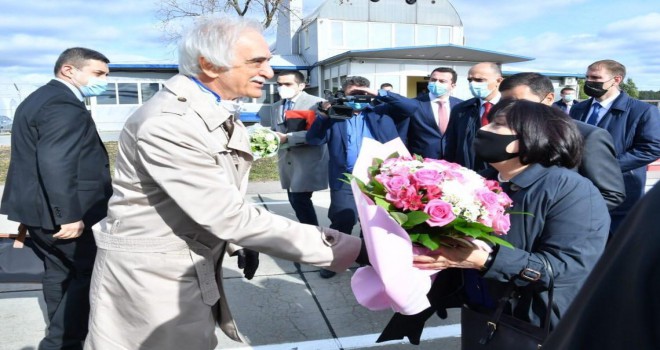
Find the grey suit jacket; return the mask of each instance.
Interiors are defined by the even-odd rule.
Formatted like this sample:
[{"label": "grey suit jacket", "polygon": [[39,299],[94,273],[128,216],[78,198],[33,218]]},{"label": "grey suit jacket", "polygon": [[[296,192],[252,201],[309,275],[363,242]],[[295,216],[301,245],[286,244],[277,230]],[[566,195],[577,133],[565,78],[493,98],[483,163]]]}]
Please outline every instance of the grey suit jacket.
[{"label": "grey suit jacket", "polygon": [[[328,167],[329,159],[326,145],[314,146],[306,144],[305,138],[307,131],[287,132],[282,114],[282,99],[270,107],[269,114],[270,125],[272,130],[287,134],[287,142],[281,145],[278,155],[278,164],[280,180],[282,188],[294,192],[311,192],[326,189],[328,185]],[[301,92],[295,99],[293,110],[317,110],[317,103],[324,99]]]}]

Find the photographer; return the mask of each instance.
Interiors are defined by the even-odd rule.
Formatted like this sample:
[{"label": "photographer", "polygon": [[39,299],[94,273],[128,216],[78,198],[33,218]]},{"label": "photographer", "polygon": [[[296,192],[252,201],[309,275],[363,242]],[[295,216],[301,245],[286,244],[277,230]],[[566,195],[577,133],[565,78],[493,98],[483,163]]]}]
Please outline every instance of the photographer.
[{"label": "photographer", "polygon": [[[363,138],[370,138],[384,143],[398,137],[397,130],[391,117],[382,113],[381,108],[374,108],[369,102],[374,96],[364,96],[369,90],[370,81],[363,77],[355,76],[346,78],[342,85],[344,96],[329,102],[323,102],[320,106],[316,119],[308,131],[306,137],[307,143],[311,145],[318,145],[327,144],[330,157],[329,166],[329,178],[331,201],[328,216],[331,222],[330,227],[350,235],[357,220],[357,213],[350,185],[341,181],[344,177],[343,173],[351,173],[360,150]],[[334,272],[322,270],[321,277],[328,278],[334,276]]]}]

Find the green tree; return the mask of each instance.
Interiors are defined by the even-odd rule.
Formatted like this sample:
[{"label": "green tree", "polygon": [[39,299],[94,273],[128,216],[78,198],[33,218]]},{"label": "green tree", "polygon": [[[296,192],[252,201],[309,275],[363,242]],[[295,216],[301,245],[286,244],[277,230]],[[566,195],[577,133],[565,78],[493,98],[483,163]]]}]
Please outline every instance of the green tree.
[{"label": "green tree", "polygon": [[584,89],[585,79],[578,79],[579,96],[578,98],[580,101],[585,100],[590,98],[589,96],[584,93]]},{"label": "green tree", "polygon": [[628,78],[625,83],[623,82],[620,84],[621,90],[625,91],[628,95],[634,98],[639,98],[639,92],[634,82],[631,78]]}]

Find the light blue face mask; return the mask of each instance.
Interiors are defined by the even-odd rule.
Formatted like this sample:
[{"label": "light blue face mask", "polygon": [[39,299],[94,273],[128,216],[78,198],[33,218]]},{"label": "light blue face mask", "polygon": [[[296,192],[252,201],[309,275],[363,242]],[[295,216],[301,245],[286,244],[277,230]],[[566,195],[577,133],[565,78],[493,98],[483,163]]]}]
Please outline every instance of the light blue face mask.
[{"label": "light blue face mask", "polygon": [[567,94],[563,96],[563,100],[566,102],[570,102],[574,100],[575,96],[574,94]]},{"label": "light blue face mask", "polygon": [[361,110],[369,106],[369,103],[365,103],[355,102],[350,101],[348,102],[344,102],[344,105],[351,107],[354,110]]},{"label": "light blue face mask", "polygon": [[445,96],[448,92],[448,90],[445,84],[440,83],[436,82],[429,82],[428,85],[428,89],[430,93],[438,97]]},{"label": "light blue face mask", "polygon": [[107,80],[94,77],[90,77],[87,84],[79,86],[79,89],[82,95],[85,97],[97,96],[103,94],[106,90],[108,85]]},{"label": "light blue face mask", "polygon": [[471,92],[473,96],[482,99],[484,99],[492,93],[492,91],[488,89],[488,82],[470,82],[469,85],[470,92]]}]

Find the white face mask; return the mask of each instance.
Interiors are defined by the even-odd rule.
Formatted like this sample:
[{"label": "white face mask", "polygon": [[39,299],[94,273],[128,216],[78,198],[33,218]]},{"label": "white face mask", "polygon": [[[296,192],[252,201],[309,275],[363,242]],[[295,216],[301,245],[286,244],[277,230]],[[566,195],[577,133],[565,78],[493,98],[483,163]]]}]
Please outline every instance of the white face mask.
[{"label": "white face mask", "polygon": [[288,99],[292,98],[296,95],[297,91],[292,88],[285,86],[279,86],[277,89],[279,94],[282,99]]}]

